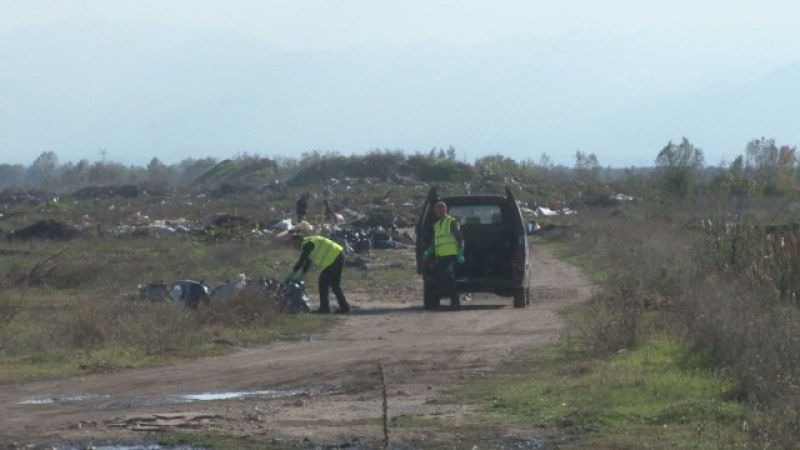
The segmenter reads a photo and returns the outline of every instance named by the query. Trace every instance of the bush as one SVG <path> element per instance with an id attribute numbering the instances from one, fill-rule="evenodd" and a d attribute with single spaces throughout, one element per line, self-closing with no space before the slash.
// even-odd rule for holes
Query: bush
<path id="1" fill-rule="evenodd" d="M 213 301 L 206 308 L 202 308 L 200 312 L 200 322 L 209 325 L 221 325 L 237 327 L 265 326 L 275 323 L 280 313 L 276 306 L 277 304 L 272 293 L 265 293 L 243 289 L 221 300 Z"/>

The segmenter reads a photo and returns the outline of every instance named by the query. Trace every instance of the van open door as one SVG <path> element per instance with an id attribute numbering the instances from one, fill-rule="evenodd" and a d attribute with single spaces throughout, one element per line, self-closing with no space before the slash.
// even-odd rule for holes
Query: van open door
<path id="1" fill-rule="evenodd" d="M 439 200 L 437 188 L 435 185 L 430 190 L 422 206 L 418 220 L 415 226 L 416 242 L 416 254 L 417 272 L 420 276 L 423 273 L 424 263 L 422 256 L 425 250 L 431 245 L 433 237 L 431 233 L 434 213 L 433 212 L 433 207 Z"/>
<path id="2" fill-rule="evenodd" d="M 521 282 L 522 288 L 519 288 L 514 294 L 514 306 L 517 308 L 523 308 L 530 303 L 530 258 L 527 240 L 527 236 L 521 211 L 510 188 L 506 187 L 506 199 L 508 211 L 516 217 L 508 222 L 513 224 L 514 244 L 511 256 L 511 266 L 515 278 Z"/>

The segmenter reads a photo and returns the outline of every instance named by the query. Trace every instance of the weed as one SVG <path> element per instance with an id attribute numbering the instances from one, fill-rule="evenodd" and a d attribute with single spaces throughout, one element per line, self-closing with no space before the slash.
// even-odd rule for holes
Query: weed
<path id="1" fill-rule="evenodd" d="M 625 447 L 634 445 L 638 448 L 715 448 L 747 442 L 748 436 L 740 430 L 746 416 L 742 405 L 729 399 L 728 394 L 736 385 L 734 380 L 710 370 L 684 346 L 677 345 L 663 339 L 650 339 L 634 350 L 627 351 L 605 358 L 596 358 L 587 353 L 579 357 L 557 346 L 540 349 L 514 362 L 510 368 L 514 373 L 502 382 L 478 382 L 470 386 L 461 394 L 470 399 L 489 402 L 488 421 L 514 421 L 545 428 L 557 428 L 567 432 L 578 433 L 581 447 Z"/>

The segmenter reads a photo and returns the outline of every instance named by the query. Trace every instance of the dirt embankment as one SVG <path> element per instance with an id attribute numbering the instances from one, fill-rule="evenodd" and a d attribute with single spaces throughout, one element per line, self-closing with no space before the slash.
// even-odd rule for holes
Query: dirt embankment
<path id="1" fill-rule="evenodd" d="M 450 403 L 440 391 L 470 378 L 487 376 L 503 361 L 520 351 L 552 341 L 563 325 L 558 313 L 562 307 L 589 298 L 591 285 L 578 269 L 555 260 L 547 248 L 533 246 L 533 306 L 522 310 L 511 307 L 511 300 L 477 294 L 461 312 L 424 312 L 418 288 L 391 297 L 354 293 L 349 296 L 356 312 L 341 319 L 329 333 L 238 351 L 230 355 L 155 368 L 122 371 L 60 380 L 0 386 L 0 442 L 24 444 L 113 443 L 157 440 L 149 433 L 167 430 L 203 430 L 229 435 L 241 435 L 302 446 L 361 441 L 367 448 L 383 438 L 379 361 L 385 372 L 390 417 L 434 418 L 456 423 L 471 413 L 468 407 Z M 448 440 L 447 430 L 408 423 L 391 429 L 392 441 Z"/>

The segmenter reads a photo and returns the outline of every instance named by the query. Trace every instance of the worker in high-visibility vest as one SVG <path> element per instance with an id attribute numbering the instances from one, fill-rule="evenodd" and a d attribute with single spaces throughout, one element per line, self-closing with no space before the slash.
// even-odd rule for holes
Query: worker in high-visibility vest
<path id="1" fill-rule="evenodd" d="M 311 235 L 303 238 L 301 244 L 301 254 L 291 273 L 285 277 L 284 282 L 301 280 L 309 270 L 312 263 L 320 269 L 319 282 L 318 280 L 320 303 L 318 313 L 330 313 L 329 290 L 333 290 L 339 307 L 336 312 L 345 314 L 351 311 L 340 285 L 342 272 L 344 265 L 343 247 L 337 243 L 323 236 Z"/>
<path id="2" fill-rule="evenodd" d="M 451 308 L 456 310 L 460 309 L 460 300 L 455 277 L 455 263 L 461 264 L 465 263 L 464 254 L 464 239 L 457 219 L 447 214 L 447 205 L 440 201 L 435 204 L 434 209 L 437 219 L 433 226 L 433 245 L 423 253 L 423 259 L 429 259 L 435 256 L 434 267 L 434 275 L 436 282 L 443 286 L 450 295 L 451 303 Z"/>

